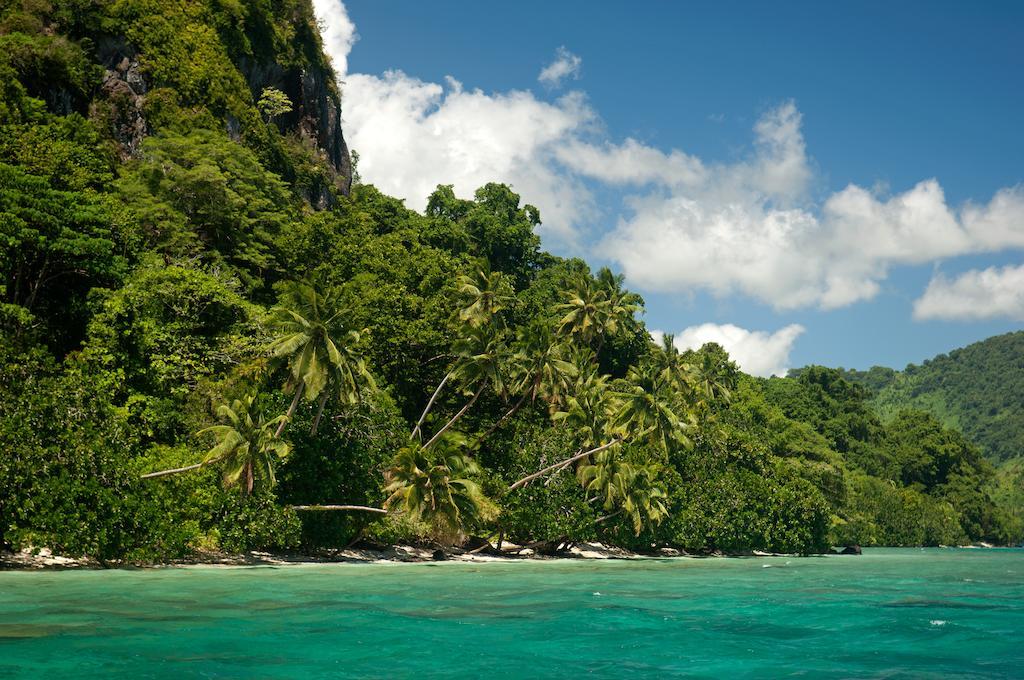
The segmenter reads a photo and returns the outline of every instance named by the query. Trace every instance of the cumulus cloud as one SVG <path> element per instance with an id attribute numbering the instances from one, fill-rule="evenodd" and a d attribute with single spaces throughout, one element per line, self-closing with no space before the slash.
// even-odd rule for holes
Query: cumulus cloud
<path id="1" fill-rule="evenodd" d="M 765 112 L 753 126 L 750 149 L 731 163 L 711 163 L 678 149 L 659 149 L 634 139 L 611 140 L 583 94 L 575 91 L 548 101 L 527 90 L 500 92 L 464 89 L 453 77 L 442 83 L 426 82 L 396 70 L 380 74 L 346 74 L 344 89 L 344 124 L 351 147 L 359 151 L 361 176 L 420 211 L 437 184 L 453 184 L 457 195 L 466 196 L 488 181 L 506 182 L 542 212 L 541 232 L 547 241 L 582 250 L 587 242 L 594 253 L 620 264 L 631 284 L 647 290 L 681 293 L 703 290 L 719 295 L 743 294 L 779 309 L 806 307 L 837 308 L 872 298 L 880 291 L 892 266 L 923 264 L 961 255 L 1024 247 L 1024 186 L 1002 189 L 987 203 L 950 206 L 938 181 L 929 178 L 897 194 L 853 185 L 821 197 L 813 191 L 818 181 L 802 132 L 802 116 L 794 101 L 787 101 Z M 323 26 L 325 47 L 342 76 L 357 33 L 340 0 L 316 0 L 315 8 Z M 595 195 L 623 196 L 623 210 L 613 230 L 598 239 L 584 227 L 601 216 Z M 541 82 L 559 82 L 578 73 L 579 59 L 562 48 L 542 73 Z"/>
<path id="2" fill-rule="evenodd" d="M 781 309 L 816 306 L 827 310 L 875 297 L 892 266 L 924 263 L 965 254 L 991 252 L 1010 247 L 1024 247 L 1024 187 L 1001 189 L 987 205 L 968 204 L 959 210 L 949 206 L 939 182 L 929 178 L 906 191 L 888 197 L 853 184 L 828 196 L 818 207 L 806 197 L 813 178 L 800 127 L 800 115 L 792 101 L 765 115 L 754 128 L 755 140 L 751 156 L 735 164 L 706 167 L 695 181 L 673 182 L 667 173 L 649 181 L 670 188 L 630 197 L 627 204 L 632 211 L 599 246 L 604 255 L 621 263 L 629 279 L 644 288 L 655 290 L 705 289 L 722 296 L 739 292 Z"/>
<path id="3" fill-rule="evenodd" d="M 338 0 L 313 0 L 314 11 L 321 29 L 321 35 L 325 50 L 330 57 L 335 70 L 339 78 L 344 76 L 348 70 L 347 58 L 353 45 L 358 38 L 355 25 L 351 20 L 344 5 Z"/>
<path id="4" fill-rule="evenodd" d="M 938 319 L 968 321 L 1003 317 L 1015 320 L 1024 320 L 1024 265 L 968 271 L 953 279 L 938 274 L 932 278 L 925 292 L 914 304 L 914 318 L 921 320 Z"/>
<path id="5" fill-rule="evenodd" d="M 537 81 L 546 86 L 552 88 L 560 86 L 566 78 L 578 79 L 583 59 L 569 51 L 566 47 L 562 46 L 556 50 L 556 59 L 541 70 Z"/>
<path id="6" fill-rule="evenodd" d="M 325 32 L 325 48 L 344 79 L 343 117 L 345 133 L 350 146 L 360 153 L 360 175 L 388 194 L 404 198 L 410 207 L 421 211 L 438 184 L 452 184 L 457 195 L 470 198 L 475 190 L 488 182 L 505 182 L 542 212 L 542 234 L 566 244 L 573 244 L 578 226 L 595 215 L 593 195 L 579 176 L 565 170 L 557 158 L 558 149 L 592 129 L 596 117 L 581 93 L 569 93 L 549 103 L 526 91 L 487 93 L 479 89 L 467 90 L 452 76 L 443 83 L 426 82 L 396 70 L 377 75 L 344 72 L 356 31 L 340 0 L 317 0 L 314 7 Z M 580 60 L 563 49 L 547 71 L 564 78 L 576 73 Z"/>
<path id="7" fill-rule="evenodd" d="M 806 329 L 795 323 L 773 332 L 761 331 L 751 331 L 732 324 L 722 324 L 706 323 L 686 328 L 674 337 L 674 345 L 681 350 L 698 349 L 708 342 L 714 342 L 726 349 L 732 359 L 746 372 L 756 376 L 767 377 L 773 375 L 784 376 L 788 370 L 790 353 L 796 340 Z M 664 333 L 652 330 L 651 335 L 659 342 Z"/>
<path id="8" fill-rule="evenodd" d="M 570 93 L 549 104 L 524 91 L 490 94 L 477 90 L 468 91 L 451 78 L 445 86 L 416 79 L 396 70 L 379 76 L 350 73 L 346 80 L 345 127 L 351 146 L 360 152 L 360 174 L 387 193 L 406 198 L 409 206 L 422 211 L 428 196 L 439 183 L 452 184 L 458 196 L 469 196 L 488 181 L 508 182 L 527 201 L 540 207 L 546 235 L 570 241 L 577 226 L 592 213 L 593 198 L 580 179 L 562 171 L 555 161 L 555 150 L 591 123 L 594 115 L 581 95 Z"/>

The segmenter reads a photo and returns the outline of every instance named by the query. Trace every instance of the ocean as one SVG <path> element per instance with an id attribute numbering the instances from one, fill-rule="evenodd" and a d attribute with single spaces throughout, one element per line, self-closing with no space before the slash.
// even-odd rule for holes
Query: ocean
<path id="1" fill-rule="evenodd" d="M 559 677 L 687 676 L 724 679 L 740 677 L 1024 678 L 1024 549 L 866 549 L 863 556 L 676 559 L 527 561 L 488 563 L 355 564 L 0 572 L 0 677 L 266 678 Z"/>

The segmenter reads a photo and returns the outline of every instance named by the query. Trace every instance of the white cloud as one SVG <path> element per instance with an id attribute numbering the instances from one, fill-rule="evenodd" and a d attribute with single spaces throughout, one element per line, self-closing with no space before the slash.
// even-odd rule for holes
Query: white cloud
<path id="1" fill-rule="evenodd" d="M 556 59 L 542 70 L 538 77 L 538 81 L 547 87 L 553 88 L 561 85 L 566 78 L 578 79 L 583 60 L 563 46 L 556 49 Z"/>
<path id="2" fill-rule="evenodd" d="M 350 74 L 344 77 L 344 130 L 352 148 L 359 150 L 361 177 L 421 210 L 437 184 L 453 184 L 458 195 L 469 197 L 475 189 L 489 181 L 507 182 L 528 202 L 540 207 L 544 239 L 582 249 L 584 225 L 600 216 L 596 195 L 624 193 L 624 212 L 613 229 L 593 247 L 597 254 L 619 263 L 631 284 L 648 290 L 684 293 L 703 289 L 721 296 L 740 293 L 782 310 L 803 307 L 838 308 L 876 296 L 893 266 L 916 265 L 965 254 L 1024 248 L 1024 186 L 1002 189 L 985 205 L 950 206 L 938 181 L 929 178 L 902 193 L 853 185 L 818 198 L 813 190 L 818 182 L 802 132 L 802 115 L 792 100 L 764 113 L 755 124 L 749 153 L 729 163 L 708 162 L 678 149 L 662 150 L 633 139 L 611 140 L 582 93 L 572 92 L 549 102 L 528 91 L 489 92 L 465 89 L 452 77 L 441 83 L 426 82 L 395 70 L 380 75 Z M 347 58 L 357 34 L 340 0 L 315 0 L 316 11 L 325 28 L 325 46 L 341 75 L 347 71 Z M 543 83 L 576 75 L 580 60 L 563 49 L 541 75 Z"/>
<path id="3" fill-rule="evenodd" d="M 959 211 L 949 206 L 937 180 L 925 180 L 905 192 L 886 197 L 853 184 L 828 196 L 818 208 L 806 198 L 813 178 L 800 129 L 800 116 L 791 102 L 765 115 L 756 125 L 753 155 L 735 164 L 706 167 L 702 181 L 673 182 L 663 177 L 648 181 L 670 187 L 668 192 L 654 191 L 627 199 L 632 211 L 599 246 L 604 255 L 621 263 L 630 281 L 650 290 L 705 289 L 722 296 L 740 292 L 781 309 L 811 306 L 832 310 L 877 295 L 892 266 L 924 263 L 965 254 L 991 252 L 1012 247 L 1024 247 L 1024 187 L 1001 189 L 986 206 L 969 204 Z M 600 168 L 600 158 L 593 158 L 590 164 Z"/>
<path id="4" fill-rule="evenodd" d="M 339 78 L 343 78 L 348 69 L 347 58 L 353 45 L 358 38 L 355 26 L 348 15 L 346 9 L 340 0 L 313 0 L 314 11 L 321 28 L 321 35 L 325 50 L 331 59 L 335 70 Z"/>
<path id="5" fill-rule="evenodd" d="M 1002 317 L 1024 321 L 1024 265 L 968 271 L 951 280 L 939 274 L 933 277 L 923 295 L 914 304 L 914 318 L 920 320 L 937 319 L 969 321 Z"/>
<path id="6" fill-rule="evenodd" d="M 714 342 L 726 349 L 730 356 L 744 371 L 753 375 L 765 377 L 773 375 L 784 376 L 788 370 L 789 357 L 795 341 L 805 330 L 801 325 L 791 324 L 772 333 L 764 331 L 752 331 L 730 324 L 718 325 L 711 322 L 686 328 L 674 337 L 674 343 L 680 350 L 698 349 L 708 342 Z M 651 335 L 659 343 L 664 334 L 660 331 L 652 331 Z"/>
<path id="7" fill-rule="evenodd" d="M 467 91 L 451 78 L 446 86 L 424 82 L 394 70 L 381 76 L 351 74 L 346 78 L 345 131 L 351 147 L 360 152 L 360 174 L 386 193 L 406 198 L 411 208 L 424 210 L 427 197 L 439 183 L 453 184 L 457 195 L 468 196 L 485 183 L 494 181 L 507 182 L 528 202 L 539 206 L 544 223 L 544 234 L 569 241 L 580 222 L 591 214 L 593 200 L 589 191 L 578 178 L 561 170 L 555 158 L 556 150 L 585 129 L 594 118 L 582 95 L 570 93 L 549 104 L 524 91 L 489 94 L 479 90 Z"/>

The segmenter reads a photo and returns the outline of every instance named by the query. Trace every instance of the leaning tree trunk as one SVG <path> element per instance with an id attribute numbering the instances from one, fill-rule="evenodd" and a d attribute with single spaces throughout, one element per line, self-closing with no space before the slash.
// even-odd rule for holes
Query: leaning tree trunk
<path id="1" fill-rule="evenodd" d="M 410 439 L 414 439 L 420 433 L 422 425 L 429 412 L 444 386 L 451 376 L 451 372 L 448 372 L 439 384 L 432 395 L 420 417 L 413 431 L 410 436 Z"/>
<path id="2" fill-rule="evenodd" d="M 279 425 L 275 433 L 275 437 L 279 437 L 294 413 L 304 390 L 305 384 L 304 382 L 300 382 L 296 389 L 295 395 L 284 418 Z"/>
<path id="3" fill-rule="evenodd" d="M 330 393 L 325 388 L 321 396 L 316 415 L 310 431 L 311 436 L 316 436 L 326 402 Z"/>
<path id="4" fill-rule="evenodd" d="M 613 439 L 612 441 L 600 446 L 577 454 L 565 460 L 556 463 L 523 478 L 510 485 L 507 491 L 512 491 L 525 485 L 533 480 L 559 468 L 564 468 L 576 461 L 584 458 L 592 454 L 598 453 L 609 448 L 614 445 L 621 443 L 621 439 Z"/>
<path id="5" fill-rule="evenodd" d="M 291 505 L 291 509 L 298 511 L 358 511 L 385 514 L 389 512 L 385 509 L 367 506 L 353 505 Z"/>
<path id="6" fill-rule="evenodd" d="M 483 441 L 500 427 L 504 421 L 505 421 L 517 412 L 525 402 L 530 393 L 528 390 L 523 395 L 513 407 L 503 415 L 482 435 L 475 441 L 472 448 L 478 447 Z"/>
<path id="7" fill-rule="evenodd" d="M 427 449 L 432 445 L 456 422 L 464 415 L 475 402 L 482 393 L 487 383 L 483 383 L 473 395 L 469 402 L 430 439 L 422 448 Z"/>
<path id="8" fill-rule="evenodd" d="M 145 479 L 154 478 L 187 472 L 201 467 L 205 464 L 201 462 L 201 463 L 174 469 L 170 469 L 141 475 L 141 479 Z"/>

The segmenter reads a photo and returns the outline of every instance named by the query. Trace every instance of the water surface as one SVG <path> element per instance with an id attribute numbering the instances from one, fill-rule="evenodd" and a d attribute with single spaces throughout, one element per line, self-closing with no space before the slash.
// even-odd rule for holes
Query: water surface
<path id="1" fill-rule="evenodd" d="M 350 564 L 228 568 L 206 567 L 100 571 L 0 572 L 0 677 L 346 677 L 616 677 L 628 674 L 719 678 L 835 675 L 841 677 L 1024 677 L 1024 550 L 867 550 L 864 555 L 805 558 L 409 564 Z"/>

